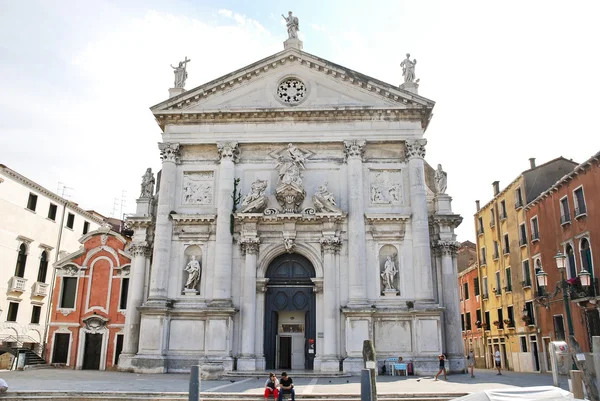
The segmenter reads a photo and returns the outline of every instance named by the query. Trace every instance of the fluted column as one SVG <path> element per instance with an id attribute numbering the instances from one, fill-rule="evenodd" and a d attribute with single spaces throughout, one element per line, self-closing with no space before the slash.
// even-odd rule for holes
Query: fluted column
<path id="1" fill-rule="evenodd" d="M 433 300 L 433 290 L 431 270 L 431 249 L 429 231 L 429 226 L 424 168 L 425 146 L 427 142 L 424 138 L 416 140 L 411 140 L 406 142 L 406 151 L 408 159 L 409 180 L 410 184 L 411 218 L 411 223 L 413 243 L 413 265 L 415 276 L 415 293 L 417 300 Z"/>
<path id="2" fill-rule="evenodd" d="M 348 258 L 349 262 L 348 266 L 349 272 L 349 299 L 348 306 L 361 306 L 366 304 L 367 295 L 366 290 L 367 275 L 365 249 L 366 247 L 364 213 L 363 174 L 363 168 L 362 157 L 364 152 L 366 140 L 349 140 L 344 142 L 344 147 L 348 169 L 348 189 L 349 193 L 348 228 L 348 247 L 349 251 Z"/>
<path id="3" fill-rule="evenodd" d="M 220 162 L 218 186 L 216 230 L 216 250 L 214 266 L 213 285 L 213 297 L 212 304 L 231 305 L 232 258 L 233 252 L 232 234 L 230 230 L 231 219 L 231 215 L 233 207 L 233 194 L 235 174 L 235 161 L 237 161 L 238 149 L 238 142 L 218 142 L 217 145 L 220 157 Z"/>
<path id="4" fill-rule="evenodd" d="M 123 348 L 122 354 L 135 355 L 138 351 L 140 320 L 140 313 L 138 309 L 142 304 L 143 299 L 145 272 L 146 264 L 150 249 L 145 241 L 140 243 L 132 243 L 129 247 L 128 252 L 133 255 L 130 271 L 127 305 L 125 320 Z"/>
<path id="5" fill-rule="evenodd" d="M 320 241 L 323 252 L 323 267 L 324 271 L 323 290 L 323 312 L 324 316 L 323 339 L 323 354 L 322 370 L 339 371 L 339 353 L 337 341 L 337 317 L 339 313 L 339 298 L 336 293 L 337 283 L 336 277 L 337 275 L 335 259 L 335 254 L 339 251 L 341 244 L 340 238 L 333 236 L 322 237 Z"/>
<path id="6" fill-rule="evenodd" d="M 460 244 L 455 241 L 438 241 L 437 246 L 441 254 L 442 266 L 441 264 L 442 275 L 442 300 L 444 308 L 445 346 L 446 353 L 450 356 L 454 356 L 461 360 L 463 359 L 464 351 L 464 347 L 461 335 L 461 324 L 459 304 L 457 301 L 459 299 L 458 278 L 457 266 L 455 262 Z"/>
<path id="7" fill-rule="evenodd" d="M 255 360 L 254 362 L 255 354 L 256 311 L 256 279 L 257 257 L 260 242 L 258 238 L 252 237 L 247 237 L 239 241 L 242 253 L 245 257 L 245 262 L 242 280 L 242 297 L 240 311 L 242 329 L 241 352 L 241 357 L 238 361 L 238 370 L 256 370 Z M 251 359 L 247 363 L 241 359 Z"/>
<path id="8" fill-rule="evenodd" d="M 149 301 L 166 301 L 168 296 L 167 292 L 168 286 L 172 229 L 172 223 L 169 217 L 171 211 L 175 209 L 176 171 L 176 164 L 179 160 L 180 148 L 179 143 L 159 143 L 159 148 L 161 153 L 162 167 L 155 229 L 154 246 L 154 250 L 150 280 Z"/>

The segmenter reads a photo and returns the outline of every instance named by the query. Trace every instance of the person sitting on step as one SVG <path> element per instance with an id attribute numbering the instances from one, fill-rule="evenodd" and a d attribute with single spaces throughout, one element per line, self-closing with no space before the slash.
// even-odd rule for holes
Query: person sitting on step
<path id="1" fill-rule="evenodd" d="M 274 398 L 274 399 L 278 399 L 279 393 L 279 381 L 274 373 L 269 373 L 269 377 L 265 383 L 265 385 L 264 398 L 267 399 L 272 394 Z"/>
<path id="2" fill-rule="evenodd" d="M 279 394 L 278 401 L 282 401 L 283 399 L 283 395 L 291 394 L 291 401 L 295 401 L 295 393 L 294 386 L 292 378 L 288 376 L 286 372 L 282 372 L 282 376 L 280 382 L 279 380 L 280 386 L 280 390 Z"/>

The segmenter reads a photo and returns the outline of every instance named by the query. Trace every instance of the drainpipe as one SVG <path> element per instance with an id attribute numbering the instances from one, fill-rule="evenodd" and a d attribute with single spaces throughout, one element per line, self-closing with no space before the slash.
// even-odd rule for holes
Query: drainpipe
<path id="1" fill-rule="evenodd" d="M 52 278 L 49 286 L 50 290 L 48 296 L 48 301 L 46 310 L 46 314 L 44 334 L 42 340 L 42 356 L 45 360 L 46 353 L 47 335 L 48 337 L 50 315 L 55 285 L 56 271 L 54 264 L 58 261 L 59 257 L 62 240 L 62 236 L 67 207 L 69 202 L 67 200 L 63 205 L 63 210 L 61 219 L 61 223 L 59 229 L 59 233 L 56 246 L 56 251 L 53 265 L 52 274 Z"/>

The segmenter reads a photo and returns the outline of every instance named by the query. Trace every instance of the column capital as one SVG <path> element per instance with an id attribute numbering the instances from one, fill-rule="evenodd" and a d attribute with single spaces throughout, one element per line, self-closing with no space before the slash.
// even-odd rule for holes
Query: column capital
<path id="1" fill-rule="evenodd" d="M 345 159 L 347 160 L 353 158 L 357 158 L 361 160 L 364 153 L 366 144 L 366 140 L 358 139 L 352 140 L 345 140 L 344 145 Z"/>
<path id="2" fill-rule="evenodd" d="M 438 240 L 435 246 L 436 249 L 443 255 L 445 255 L 456 256 L 460 247 L 460 243 L 456 241 L 452 241 Z"/>
<path id="3" fill-rule="evenodd" d="M 253 237 L 246 237 L 238 240 L 241 249 L 242 255 L 251 254 L 257 254 L 259 250 L 260 240 L 259 238 Z"/>
<path id="4" fill-rule="evenodd" d="M 129 244 L 129 245 L 126 249 L 127 253 L 128 252 L 134 256 L 146 256 L 146 257 L 150 256 L 151 252 L 151 248 L 147 242 L 133 242 Z"/>
<path id="5" fill-rule="evenodd" d="M 217 146 L 219 153 L 219 157 L 221 161 L 225 160 L 229 160 L 233 162 L 237 162 L 239 157 L 239 153 L 238 142 L 234 141 L 222 141 L 217 142 Z"/>
<path id="6" fill-rule="evenodd" d="M 424 158 L 426 150 L 425 151 L 425 146 L 427 143 L 427 139 L 417 139 L 415 140 L 408 140 L 405 142 L 406 146 L 407 157 L 408 159 L 417 158 Z"/>
<path id="7" fill-rule="evenodd" d="M 179 162 L 180 150 L 180 143 L 163 143 L 158 144 L 161 159 L 163 162 L 167 161 L 176 163 Z"/>
<path id="8" fill-rule="evenodd" d="M 320 238 L 320 242 L 322 249 L 325 253 L 338 253 L 341 247 L 341 240 L 339 237 L 335 236 L 328 236 Z"/>

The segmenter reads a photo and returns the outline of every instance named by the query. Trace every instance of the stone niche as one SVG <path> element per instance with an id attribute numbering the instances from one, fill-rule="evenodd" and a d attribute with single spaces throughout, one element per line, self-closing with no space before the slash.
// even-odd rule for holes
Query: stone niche
<path id="1" fill-rule="evenodd" d="M 214 200 L 214 171 L 199 171 L 197 172 L 184 172 L 182 183 L 182 194 L 181 203 L 184 205 L 212 205 Z"/>
<path id="2" fill-rule="evenodd" d="M 203 270 L 202 261 L 202 250 L 200 246 L 196 245 L 190 245 L 185 249 L 184 254 L 184 265 L 181 270 L 182 274 L 182 283 L 181 288 L 183 289 L 183 293 L 187 295 L 195 295 L 200 293 L 200 291 L 202 280 L 202 274 Z M 186 269 L 193 257 L 200 265 L 198 284 L 192 288 L 187 288 L 186 286 L 190 273 Z"/>
<path id="3" fill-rule="evenodd" d="M 381 295 L 386 296 L 400 296 L 400 278 L 398 250 L 395 246 L 387 244 L 380 247 L 378 259 L 379 267 L 378 271 L 379 273 L 380 291 Z"/>

